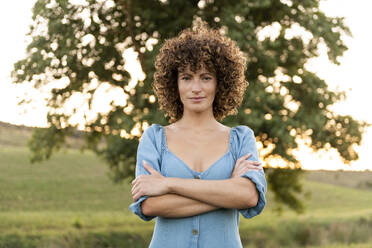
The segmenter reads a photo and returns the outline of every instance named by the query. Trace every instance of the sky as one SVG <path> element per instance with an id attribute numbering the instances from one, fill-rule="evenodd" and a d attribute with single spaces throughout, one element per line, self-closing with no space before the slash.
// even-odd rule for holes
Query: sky
<path id="1" fill-rule="evenodd" d="M 362 120 L 372 123 L 372 77 L 370 77 L 372 52 L 370 45 L 372 41 L 372 34 L 366 24 L 372 22 L 372 1 L 368 0 L 351 1 L 347 0 L 321 0 L 320 8 L 329 16 L 344 16 L 346 25 L 350 27 L 353 37 L 342 37 L 349 48 L 339 60 L 342 64 L 338 66 L 330 63 L 323 48 L 320 56 L 308 62 L 308 69 L 315 72 L 328 83 L 330 90 L 340 89 L 346 92 L 347 99 L 343 102 L 336 103 L 332 108 L 337 114 L 351 115 L 358 120 Z M 25 57 L 26 35 L 31 18 L 31 9 L 35 0 L 17 0 L 15 1 L 7 1 L 0 9 L 0 28 L 2 35 L 0 41 L 0 121 L 21 125 L 34 126 L 46 126 L 46 111 L 44 98 L 49 94 L 37 92 L 31 85 L 20 85 L 12 84 L 10 75 L 14 62 Z M 300 159 L 304 169 L 325 169 L 363 170 L 367 169 L 372 170 L 372 127 L 369 127 L 363 137 L 362 145 L 357 148 L 360 159 L 345 166 L 335 150 L 321 151 L 315 154 L 310 148 L 300 142 L 299 150 L 294 153 Z M 26 94 L 33 98 L 32 104 L 27 106 L 27 111 L 17 105 L 17 97 Z M 112 99 L 118 101 L 122 97 L 121 92 L 111 92 Z M 100 105 L 103 113 L 105 104 L 97 104 L 97 109 Z M 100 99 L 108 103 L 111 98 Z M 129 51 L 125 56 L 134 56 Z M 102 90 L 109 91 L 108 87 Z"/>

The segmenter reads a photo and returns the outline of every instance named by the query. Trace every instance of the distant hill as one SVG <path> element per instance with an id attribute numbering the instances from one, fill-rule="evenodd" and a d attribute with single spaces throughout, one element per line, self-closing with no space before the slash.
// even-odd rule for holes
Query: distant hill
<path id="1" fill-rule="evenodd" d="M 368 190 L 372 190 L 372 171 L 331 171 L 322 170 L 318 171 L 308 171 L 305 173 L 305 177 L 307 180 L 314 181 L 331 184 L 341 186 Z"/>
<path id="2" fill-rule="evenodd" d="M 0 146 L 25 146 L 27 142 L 28 139 L 31 138 L 33 128 L 21 125 L 14 125 L 9 123 L 3 122 L 0 121 Z"/>
<path id="3" fill-rule="evenodd" d="M 27 141 L 32 137 L 32 133 L 35 128 L 22 125 L 16 125 L 0 121 L 0 147 L 5 146 L 27 146 Z M 83 144 L 83 136 L 84 132 L 76 130 L 72 136 L 67 138 L 67 143 L 70 148 L 80 148 Z"/>

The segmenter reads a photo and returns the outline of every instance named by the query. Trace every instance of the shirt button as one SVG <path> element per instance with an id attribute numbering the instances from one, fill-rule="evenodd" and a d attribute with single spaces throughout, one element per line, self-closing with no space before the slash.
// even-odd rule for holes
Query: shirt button
<path id="1" fill-rule="evenodd" d="M 193 235 L 197 235 L 198 233 L 199 232 L 195 229 L 193 229 L 192 232 Z"/>
<path id="2" fill-rule="evenodd" d="M 195 175 L 194 178 L 196 179 L 200 179 L 200 176 L 199 175 Z"/>

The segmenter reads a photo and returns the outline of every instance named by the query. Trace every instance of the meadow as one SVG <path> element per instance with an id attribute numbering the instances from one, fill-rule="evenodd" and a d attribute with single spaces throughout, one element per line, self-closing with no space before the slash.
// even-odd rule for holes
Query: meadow
<path id="1" fill-rule="evenodd" d="M 6 130 L 0 126 L 0 248 L 30 248 L 36 247 L 55 248 L 80 247 L 112 247 L 147 247 L 152 234 L 153 222 L 143 222 L 127 209 L 132 200 L 130 194 L 129 180 L 120 184 L 113 184 L 107 175 L 108 169 L 102 161 L 90 152 L 81 153 L 78 149 L 64 149 L 53 156 L 50 160 L 37 164 L 29 164 L 30 153 L 25 145 L 27 133 Z M 241 236 L 244 247 L 284 247 L 363 248 L 372 247 L 372 172 L 338 172 L 316 171 L 305 173 L 303 178 L 304 190 L 312 196 L 303 199 L 306 204 L 306 211 L 302 214 L 297 214 L 285 208 L 281 215 L 274 211 L 275 203 L 269 191 L 267 207 L 261 215 L 249 220 L 241 218 L 240 223 Z"/>

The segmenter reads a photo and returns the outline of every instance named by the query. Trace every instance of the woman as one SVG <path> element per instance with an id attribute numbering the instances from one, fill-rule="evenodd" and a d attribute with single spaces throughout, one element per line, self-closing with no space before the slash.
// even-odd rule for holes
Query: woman
<path id="1" fill-rule="evenodd" d="M 181 32 L 179 36 L 166 41 L 156 59 L 153 87 L 160 106 L 170 118 L 171 124 L 164 127 L 154 123 L 146 129 L 141 138 L 137 153 L 136 178 L 132 183 L 132 194 L 134 202 L 129 208 L 137 215 L 147 221 L 157 216 L 150 248 L 183 248 L 194 247 L 233 248 L 242 247 L 239 235 L 239 211 L 245 218 L 251 218 L 259 214 L 266 204 L 265 195 L 267 188 L 263 170 L 258 161 L 258 155 L 253 132 L 249 127 L 242 125 L 230 128 L 219 123 L 224 117 L 236 113 L 237 107 L 241 104 L 244 92 L 247 86 L 244 75 L 246 67 L 246 60 L 234 41 L 214 30 L 208 29 L 204 23 L 191 30 L 187 29 Z"/>

